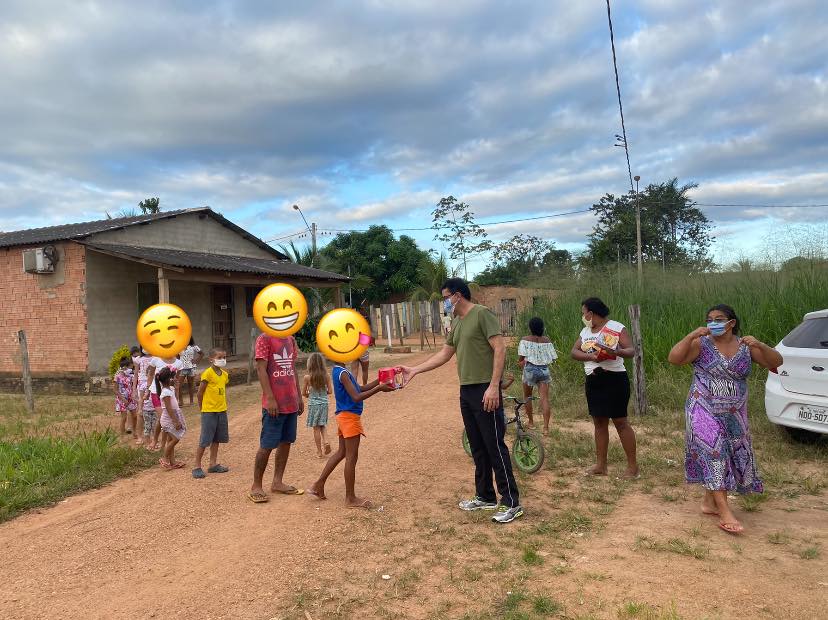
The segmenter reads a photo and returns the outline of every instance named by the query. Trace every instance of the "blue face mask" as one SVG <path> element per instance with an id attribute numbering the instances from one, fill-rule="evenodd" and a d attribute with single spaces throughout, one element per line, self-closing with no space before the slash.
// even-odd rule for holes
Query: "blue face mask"
<path id="1" fill-rule="evenodd" d="M 727 327 L 727 323 L 723 323 L 708 321 L 707 326 L 710 331 L 711 335 L 715 336 L 719 336 L 723 335 L 726 331 Z"/>
<path id="2" fill-rule="evenodd" d="M 453 315 L 454 305 L 451 301 L 451 297 L 444 299 L 444 309 L 447 315 Z"/>

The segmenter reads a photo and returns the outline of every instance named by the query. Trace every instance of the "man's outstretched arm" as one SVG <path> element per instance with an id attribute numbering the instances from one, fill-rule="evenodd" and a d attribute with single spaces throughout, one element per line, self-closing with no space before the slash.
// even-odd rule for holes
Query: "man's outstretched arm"
<path id="1" fill-rule="evenodd" d="M 403 384 L 406 385 L 418 374 L 430 371 L 448 362 L 455 355 L 455 348 L 445 344 L 437 353 L 418 366 L 412 367 L 402 366 L 403 376 Z"/>

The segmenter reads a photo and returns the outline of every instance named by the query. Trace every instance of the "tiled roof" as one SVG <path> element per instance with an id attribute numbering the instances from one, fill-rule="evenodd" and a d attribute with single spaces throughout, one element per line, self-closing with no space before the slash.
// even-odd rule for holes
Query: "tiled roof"
<path id="1" fill-rule="evenodd" d="M 0 233 L 0 248 L 5 247 L 39 244 L 70 240 L 82 240 L 95 234 L 164 219 L 172 218 L 182 214 L 201 213 L 212 218 L 256 245 L 270 252 L 278 259 L 286 259 L 287 257 L 261 240 L 214 211 L 209 207 L 196 208 L 168 211 L 131 217 L 124 217 L 16 231 L 4 233 Z"/>
<path id="2" fill-rule="evenodd" d="M 279 276 L 331 282 L 347 282 L 348 278 L 342 275 L 313 268 L 283 260 L 273 260 L 227 255 L 138 246 L 132 246 L 85 242 L 85 246 L 93 250 L 136 259 L 156 265 L 168 265 L 173 267 L 217 271 L 245 273 L 270 276 Z"/>

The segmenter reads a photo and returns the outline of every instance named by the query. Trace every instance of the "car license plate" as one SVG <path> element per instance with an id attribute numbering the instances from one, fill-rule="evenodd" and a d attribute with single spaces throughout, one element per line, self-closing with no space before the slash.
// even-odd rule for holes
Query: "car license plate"
<path id="1" fill-rule="evenodd" d="M 828 408 L 801 405 L 799 410 L 798 417 L 799 420 L 815 422 L 828 425 Z"/>

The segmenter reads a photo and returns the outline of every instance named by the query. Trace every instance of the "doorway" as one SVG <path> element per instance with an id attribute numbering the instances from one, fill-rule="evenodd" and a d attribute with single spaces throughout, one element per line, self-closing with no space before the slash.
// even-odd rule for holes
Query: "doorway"
<path id="1" fill-rule="evenodd" d="M 223 285 L 212 286 L 212 312 L 213 334 L 213 346 L 225 350 L 228 356 L 235 354 L 234 346 L 235 338 L 233 331 L 233 286 Z"/>

